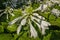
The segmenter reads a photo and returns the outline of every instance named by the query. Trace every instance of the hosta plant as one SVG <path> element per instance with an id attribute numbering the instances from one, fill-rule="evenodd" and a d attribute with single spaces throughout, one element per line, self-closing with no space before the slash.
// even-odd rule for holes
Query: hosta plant
<path id="1" fill-rule="evenodd" d="M 14 16 L 15 16 L 13 13 L 13 8 L 7 7 L 7 8 L 3 10 L 5 11 L 0 14 L 0 18 L 3 14 L 6 14 L 6 18 L 8 19 L 9 15 Z"/>
<path id="2" fill-rule="evenodd" d="M 29 6 L 27 7 L 23 10 L 22 9 L 22 14 L 24 15 L 21 16 L 16 18 L 10 22 L 9 23 L 8 27 L 9 26 L 10 26 L 14 24 L 14 23 L 18 23 L 17 32 L 17 34 L 18 36 L 21 31 L 23 27 L 21 27 L 27 24 L 29 25 L 31 37 L 32 37 L 36 38 L 38 35 L 37 31 L 33 25 L 32 21 L 33 22 L 37 25 L 38 29 L 39 28 L 40 31 L 41 29 L 41 34 L 44 35 L 45 35 L 45 30 L 50 28 L 47 27 L 51 25 L 49 22 L 45 21 L 45 18 L 44 17 L 39 15 L 39 13 L 36 13 L 33 9 L 33 8 Z"/>

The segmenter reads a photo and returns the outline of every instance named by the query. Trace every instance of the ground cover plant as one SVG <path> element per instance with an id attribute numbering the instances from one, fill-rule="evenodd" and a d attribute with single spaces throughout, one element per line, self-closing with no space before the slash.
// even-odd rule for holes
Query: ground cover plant
<path id="1" fill-rule="evenodd" d="M 8 0 L 4 1 L 6 0 L 1 0 L 0 3 L 0 40 L 60 40 L 60 34 L 59 36 L 60 32 L 60 0 Z"/>

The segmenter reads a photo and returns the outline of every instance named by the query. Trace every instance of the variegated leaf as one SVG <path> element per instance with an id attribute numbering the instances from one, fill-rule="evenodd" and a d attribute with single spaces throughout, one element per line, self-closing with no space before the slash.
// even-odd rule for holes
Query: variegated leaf
<path id="1" fill-rule="evenodd" d="M 13 20 L 14 21 L 9 22 L 9 25 L 11 25 L 18 21 L 19 20 L 20 20 L 25 16 L 27 15 L 22 15 L 24 16 L 21 16 Z"/>
<path id="2" fill-rule="evenodd" d="M 52 25 L 48 22 L 44 21 L 41 22 L 41 23 L 42 33 L 42 35 L 45 35 L 45 30 L 50 28 L 48 26 Z"/>
<path id="3" fill-rule="evenodd" d="M 41 12 L 45 11 L 47 9 L 48 5 L 46 4 L 41 4 L 38 8 L 33 11 L 36 11 L 41 10 Z"/>
<path id="4" fill-rule="evenodd" d="M 33 13 L 33 15 L 39 17 L 37 18 L 45 20 L 45 18 L 41 16 L 37 13 Z"/>
<path id="5" fill-rule="evenodd" d="M 38 27 L 41 31 L 41 27 L 40 24 L 33 20 L 32 20 Z"/>
<path id="6" fill-rule="evenodd" d="M 26 23 L 26 19 L 28 18 L 24 18 L 23 20 L 22 18 L 21 25 L 25 25 Z"/>
<path id="7" fill-rule="evenodd" d="M 4 13 L 1 13 L 0 16 L 1 17 Z"/>
<path id="8" fill-rule="evenodd" d="M 16 16 L 12 13 L 8 13 L 12 16 Z"/>
<path id="9" fill-rule="evenodd" d="M 31 34 L 31 38 L 32 37 L 36 38 L 38 36 L 37 32 L 29 20 L 30 30 Z"/>
<path id="10" fill-rule="evenodd" d="M 13 24 L 20 19 L 22 18 L 20 17 L 17 18 L 12 21 L 8 23 L 10 24 L 8 25 L 12 25 Z"/>
<path id="11" fill-rule="evenodd" d="M 8 13 L 7 15 L 7 20 L 8 18 Z"/>
<path id="12" fill-rule="evenodd" d="M 35 17 L 31 16 L 32 21 L 33 20 L 37 20 L 35 21 L 40 22 L 40 19 L 39 19 Z"/>
<path id="13" fill-rule="evenodd" d="M 51 13 L 58 17 L 60 16 L 60 11 L 57 9 L 53 8 L 51 12 L 53 12 Z"/>
<path id="14" fill-rule="evenodd" d="M 17 35 L 19 35 L 20 30 L 21 32 L 22 26 L 23 25 L 19 25 L 17 29 Z"/>

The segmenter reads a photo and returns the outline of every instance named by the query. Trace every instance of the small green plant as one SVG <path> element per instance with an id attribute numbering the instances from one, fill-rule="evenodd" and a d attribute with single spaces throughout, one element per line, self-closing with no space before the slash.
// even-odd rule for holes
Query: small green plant
<path id="1" fill-rule="evenodd" d="M 30 29 L 31 37 L 35 37 L 34 38 L 38 36 L 37 31 L 36 30 L 32 24 L 32 22 L 33 22 L 37 25 L 40 30 L 43 30 L 41 31 L 43 36 L 45 33 L 45 29 L 48 29 L 48 26 L 52 25 L 46 21 L 45 22 L 45 18 L 41 16 L 37 13 L 34 13 L 34 12 L 33 8 L 29 6 L 30 7 L 28 7 L 23 11 L 22 12 L 23 15 L 17 18 L 10 22 L 9 21 L 9 25 L 13 25 L 15 23 L 19 22 L 19 25 L 17 29 L 17 33 L 19 36 L 19 33 L 23 27 L 21 27 L 27 24 L 31 27 L 29 27 Z"/>
<path id="2" fill-rule="evenodd" d="M 12 3 L 13 7 L 12 5 L 13 8 L 10 7 L 12 6 L 8 7 L 7 6 L 9 6 L 10 3 L 8 2 L 12 1 L 10 0 L 11 1 L 8 0 L 6 7 L 3 11 L 0 11 L 0 34 L 1 32 L 0 37 L 1 40 L 6 40 L 4 39 L 8 40 L 60 40 L 60 39 L 59 35 L 60 29 L 59 30 L 60 26 L 60 21 L 59 23 L 60 19 L 60 1 L 58 0 L 41 0 L 43 1 L 37 0 L 28 0 L 28 1 L 25 0 L 21 3 L 23 6 L 20 8 L 17 7 L 19 9 L 15 9 L 14 6 L 16 7 L 17 5 L 20 5 L 20 3 L 19 4 L 17 0 L 14 0 L 16 1 L 12 0 L 13 1 L 16 2 L 17 1 L 17 3 L 16 5 L 14 2 L 14 5 Z M 45 30 L 48 29 L 49 29 L 49 31 Z M 25 3 L 24 4 L 25 1 L 27 2 Z M 52 27 L 51 29 L 49 28 Z M 59 32 L 57 32 L 58 30 Z M 12 36 L 12 39 L 11 38 Z M 33 38 L 30 38 L 31 37 Z"/>

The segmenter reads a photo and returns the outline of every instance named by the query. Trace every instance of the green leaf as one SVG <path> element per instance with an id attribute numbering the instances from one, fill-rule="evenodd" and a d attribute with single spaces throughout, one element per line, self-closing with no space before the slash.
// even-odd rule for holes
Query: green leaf
<path id="1" fill-rule="evenodd" d="M 4 32 L 4 27 L 0 25 L 0 33 Z"/>
<path id="2" fill-rule="evenodd" d="M 17 27 L 16 25 L 10 25 L 12 26 L 8 26 L 7 29 L 11 32 L 12 32 L 16 31 Z"/>

